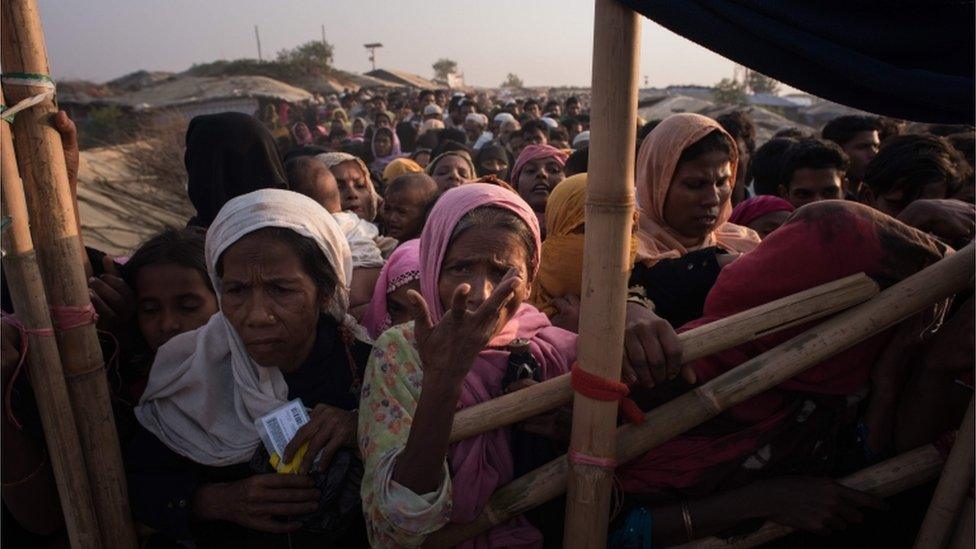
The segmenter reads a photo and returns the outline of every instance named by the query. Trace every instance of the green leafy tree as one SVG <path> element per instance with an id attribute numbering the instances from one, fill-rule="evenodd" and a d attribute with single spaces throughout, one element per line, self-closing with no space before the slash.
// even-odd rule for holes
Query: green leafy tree
<path id="1" fill-rule="evenodd" d="M 752 93 L 756 94 L 760 93 L 777 94 L 780 84 L 778 81 L 761 73 L 749 70 L 747 76 L 746 83 L 749 89 Z"/>
<path id="2" fill-rule="evenodd" d="M 436 79 L 447 81 L 449 75 L 456 73 L 458 65 L 456 61 L 446 58 L 441 58 L 432 65 Z"/>
<path id="3" fill-rule="evenodd" d="M 193 65 L 188 71 L 189 75 L 205 77 L 236 76 L 263 76 L 298 85 L 303 77 L 325 75 L 330 73 L 333 59 L 333 45 L 318 40 L 311 41 L 291 49 L 281 50 L 274 61 L 265 61 L 253 59 L 219 60 L 208 63 Z"/>
<path id="4" fill-rule="evenodd" d="M 501 87 L 506 88 L 523 88 L 524 84 L 521 78 L 517 75 L 513 73 L 508 73 L 506 81 L 501 84 Z"/>
<path id="5" fill-rule="evenodd" d="M 714 102 L 720 105 L 727 105 L 742 106 L 747 104 L 746 91 L 746 86 L 734 80 L 728 78 L 724 78 L 714 86 L 713 95 Z"/>
<path id="6" fill-rule="evenodd" d="M 333 45 L 319 40 L 307 42 L 294 48 L 281 50 L 277 56 L 277 61 L 282 64 L 291 65 L 296 69 L 307 74 L 320 74 L 327 73 L 333 63 Z"/>

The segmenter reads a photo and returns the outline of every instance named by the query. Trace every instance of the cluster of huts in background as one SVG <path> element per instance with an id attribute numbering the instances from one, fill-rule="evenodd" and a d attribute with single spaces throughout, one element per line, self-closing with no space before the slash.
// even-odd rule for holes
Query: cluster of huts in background
<path id="1" fill-rule="evenodd" d="M 139 71 L 102 84 L 80 81 L 59 81 L 58 104 L 89 133 L 100 134 L 99 124 L 117 126 L 130 125 L 137 121 L 154 123 L 164 116 L 178 115 L 187 120 L 199 114 L 232 111 L 255 114 L 267 103 L 298 104 L 318 100 L 331 94 L 341 94 L 361 90 L 430 89 L 447 88 L 446 84 L 404 71 L 389 69 L 378 69 L 364 74 L 333 70 L 326 76 L 316 76 L 286 83 L 266 76 L 246 75 L 222 76 L 196 76 L 186 72 Z M 858 111 L 804 94 L 756 94 L 747 96 L 748 105 L 734 107 L 749 110 L 758 126 L 760 142 L 784 127 L 794 126 L 809 132 L 836 116 Z M 715 102 L 712 88 L 695 86 L 673 86 L 666 88 L 651 88 L 640 90 L 639 115 L 646 120 L 660 119 L 677 112 L 696 112 L 713 116 L 732 108 Z M 478 91 L 510 97 L 543 95 L 561 97 L 572 95 L 589 96 L 589 89 L 536 87 L 517 90 L 507 89 L 469 88 L 464 91 Z M 104 138 L 86 141 L 89 146 L 114 141 Z"/>
<path id="2" fill-rule="evenodd" d="M 382 68 L 362 75 L 332 69 L 327 76 L 310 76 L 285 82 L 262 75 L 203 76 L 192 74 L 192 70 L 182 73 L 139 71 L 102 84 L 80 81 L 59 81 L 57 102 L 79 125 L 82 150 L 78 192 L 85 241 L 110 253 L 123 254 L 132 250 L 144 239 L 167 226 L 181 226 L 192 212 L 185 198 L 182 150 L 186 123 L 196 115 L 229 111 L 256 114 L 268 104 L 301 104 L 365 89 L 372 93 L 397 90 L 446 89 L 448 84 L 403 71 Z M 762 143 L 781 128 L 794 127 L 810 133 L 835 116 L 858 111 L 803 94 L 758 94 L 747 96 L 747 105 L 731 106 L 718 103 L 709 87 L 675 86 L 662 89 L 641 89 L 638 114 L 646 120 L 662 119 L 676 112 L 695 112 L 715 116 L 736 108 L 748 110 L 757 126 L 757 142 Z M 503 101 L 528 96 L 562 98 L 574 95 L 589 103 L 589 88 L 466 88 L 466 92 L 493 94 Z"/>

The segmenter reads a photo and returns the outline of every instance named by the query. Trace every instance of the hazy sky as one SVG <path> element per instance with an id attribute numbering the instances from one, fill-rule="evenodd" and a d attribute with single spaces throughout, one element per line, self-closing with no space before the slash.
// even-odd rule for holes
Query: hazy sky
<path id="1" fill-rule="evenodd" d="M 54 78 L 83 78 L 101 82 L 138 69 L 180 71 L 197 62 L 257 56 L 253 26 L 259 24 L 262 48 L 265 59 L 284 49 L 321 37 L 321 25 L 325 25 L 326 39 L 334 45 L 336 68 L 357 72 L 370 71 L 365 42 L 381 42 L 385 47 L 378 51 L 378 68 L 396 68 L 432 77 L 431 64 L 442 56 L 456 60 L 469 85 L 499 86 L 509 71 L 519 75 L 527 85 L 589 85 L 592 53 L 593 2 L 589 0 L 463 0 L 441 1 L 405 0 L 172 0 L 89 0 L 83 1 L 39 0 Z M 651 87 L 672 84 L 712 84 L 732 74 L 733 63 L 645 19 L 642 25 L 641 77 L 646 76 Z"/>

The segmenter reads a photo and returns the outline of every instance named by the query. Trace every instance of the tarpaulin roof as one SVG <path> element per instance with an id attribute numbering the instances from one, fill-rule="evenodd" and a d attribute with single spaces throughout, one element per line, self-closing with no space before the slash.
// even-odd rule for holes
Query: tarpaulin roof
<path id="1" fill-rule="evenodd" d="M 623 0 L 619 2 L 673 31 L 721 55 L 799 89 L 836 102 L 883 115 L 924 122 L 973 123 L 976 112 L 974 105 L 974 67 L 976 60 L 974 33 L 974 4 L 972 0 L 918 0 L 898 2 L 859 0 Z"/>

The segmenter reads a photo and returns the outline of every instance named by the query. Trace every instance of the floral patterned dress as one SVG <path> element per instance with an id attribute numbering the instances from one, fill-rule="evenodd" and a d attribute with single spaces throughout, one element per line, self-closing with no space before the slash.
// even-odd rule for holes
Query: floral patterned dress
<path id="1" fill-rule="evenodd" d="M 446 525 L 450 520 L 452 500 L 452 484 L 446 457 L 443 466 L 443 479 L 435 492 L 419 495 L 394 481 L 392 477 L 397 457 L 404 449 L 421 392 L 423 372 L 411 322 L 388 330 L 376 339 L 363 381 L 359 415 L 359 444 L 365 468 L 361 491 L 371 547 L 419 547 L 428 535 Z"/>

